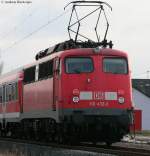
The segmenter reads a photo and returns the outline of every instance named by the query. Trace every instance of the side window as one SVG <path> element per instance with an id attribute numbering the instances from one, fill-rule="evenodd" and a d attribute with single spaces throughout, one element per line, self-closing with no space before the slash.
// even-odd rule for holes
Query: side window
<path id="1" fill-rule="evenodd" d="M 35 66 L 28 68 L 24 70 L 24 83 L 30 83 L 35 81 Z"/>
<path id="2" fill-rule="evenodd" d="M 0 103 L 2 103 L 2 95 L 3 91 L 2 90 L 2 85 L 0 88 Z"/>
<path id="3" fill-rule="evenodd" d="M 11 87 L 12 93 L 12 100 L 15 100 L 15 83 L 13 83 Z"/>
<path id="4" fill-rule="evenodd" d="M 3 95 L 2 100 L 4 102 L 6 102 L 6 97 L 5 99 L 6 95 L 6 86 L 4 84 L 2 88 L 3 88 L 3 90 L 2 95 L 3 93 L 2 97 Z"/>
<path id="5" fill-rule="evenodd" d="M 16 82 L 17 83 L 13 83 L 11 86 L 12 96 L 12 100 L 17 100 L 18 98 L 18 83 Z"/>
<path id="6" fill-rule="evenodd" d="M 53 61 L 49 61 L 39 64 L 39 74 L 38 79 L 42 79 L 53 76 Z"/>
<path id="7" fill-rule="evenodd" d="M 18 83 L 17 82 L 13 82 L 13 83 L 5 85 L 6 86 L 0 87 L 0 103 L 2 103 L 2 101 L 5 102 L 13 101 L 18 99 Z"/>
<path id="8" fill-rule="evenodd" d="M 9 85 L 6 85 L 6 102 L 11 101 L 12 97 L 11 86 L 11 84 L 7 84 Z"/>

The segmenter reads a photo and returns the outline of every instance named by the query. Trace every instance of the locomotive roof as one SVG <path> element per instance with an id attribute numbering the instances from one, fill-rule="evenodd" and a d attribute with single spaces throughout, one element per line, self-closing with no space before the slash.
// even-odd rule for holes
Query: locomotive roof
<path id="1" fill-rule="evenodd" d="M 79 49 L 75 49 L 63 51 L 65 52 L 61 55 L 67 56 L 65 55 L 96 55 L 111 56 L 116 56 L 127 57 L 127 54 L 124 52 L 118 50 L 107 48 L 105 48 L 99 49 L 99 52 L 93 52 L 98 49 L 94 48 L 81 48 Z"/>
<path id="2" fill-rule="evenodd" d="M 73 49 L 62 51 L 55 53 L 54 53 L 43 58 L 38 60 L 39 61 L 35 61 L 32 63 L 24 66 L 12 71 L 1 76 L 0 77 L 0 83 L 5 83 L 3 82 L 19 78 L 19 74 L 25 69 L 35 65 L 52 59 L 56 57 L 64 57 L 62 58 L 69 56 L 82 56 L 95 55 L 112 56 L 128 57 L 126 53 L 118 50 L 108 48 L 104 48 L 100 49 L 100 52 L 98 53 L 94 53 L 94 48 L 80 48 L 76 49 Z"/>
<path id="3" fill-rule="evenodd" d="M 81 56 L 96 55 L 111 56 L 117 56 L 124 57 L 128 57 L 126 53 L 122 51 L 117 50 L 109 48 L 103 48 L 99 50 L 99 53 L 94 53 L 94 49 L 96 48 L 80 48 L 76 49 L 71 49 L 63 51 L 62 51 L 56 53 L 52 53 L 52 54 L 47 56 L 40 59 L 35 62 L 32 63 L 25 66 L 24 65 L 24 69 L 25 69 L 31 66 L 47 61 L 56 57 L 60 57 L 64 58 L 62 57 L 73 56 Z"/>

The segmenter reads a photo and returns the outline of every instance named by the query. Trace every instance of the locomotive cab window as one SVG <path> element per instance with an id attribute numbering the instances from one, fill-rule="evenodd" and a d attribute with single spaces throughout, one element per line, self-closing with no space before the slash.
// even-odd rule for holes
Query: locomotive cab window
<path id="1" fill-rule="evenodd" d="M 53 75 L 53 61 L 49 61 L 39 64 L 39 77 L 37 78 L 42 79 L 49 77 L 52 77 Z"/>
<path id="2" fill-rule="evenodd" d="M 35 66 L 28 68 L 24 70 L 24 83 L 30 83 L 35 81 Z"/>
<path id="3" fill-rule="evenodd" d="M 70 58 L 66 58 L 65 65 L 66 63 L 66 72 L 72 74 L 88 73 L 92 72 L 94 68 L 93 66 L 93 62 L 91 58 L 85 58 L 81 57 L 83 58 L 77 58 L 74 57 Z"/>
<path id="4" fill-rule="evenodd" d="M 128 69 L 127 60 L 124 58 L 104 58 L 103 61 L 103 71 L 107 73 L 120 74 L 126 74 L 128 73 Z"/>

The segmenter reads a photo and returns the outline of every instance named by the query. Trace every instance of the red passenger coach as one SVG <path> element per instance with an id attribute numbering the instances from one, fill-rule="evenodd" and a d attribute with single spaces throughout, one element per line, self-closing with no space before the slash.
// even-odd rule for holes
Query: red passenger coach
<path id="1" fill-rule="evenodd" d="M 5 75 L 0 78 L 0 120 L 4 123 L 0 126 L 2 127 L 6 125 L 4 124 L 8 122 L 9 121 L 13 121 L 11 120 L 18 121 L 19 116 L 22 111 L 23 106 L 22 95 L 22 88 L 23 84 L 22 83 L 23 77 L 23 73 L 18 71 L 19 72 L 15 72 L 11 73 Z"/>

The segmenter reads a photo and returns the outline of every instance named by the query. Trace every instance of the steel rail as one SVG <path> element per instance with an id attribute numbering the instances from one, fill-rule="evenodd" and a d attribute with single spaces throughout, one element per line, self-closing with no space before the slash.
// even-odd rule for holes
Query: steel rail
<path id="1" fill-rule="evenodd" d="M 79 145 L 73 145 L 61 144 L 53 143 L 41 142 L 25 140 L 16 139 L 4 138 L 0 138 L 0 141 L 9 142 L 12 144 L 12 143 L 25 144 L 29 144 L 47 147 L 47 148 L 50 147 L 65 149 L 72 150 L 77 150 L 93 152 L 100 153 L 111 154 L 119 156 L 135 156 L 133 155 L 140 156 L 149 156 L 150 154 L 150 150 L 146 149 L 136 148 L 131 148 L 115 146 L 108 147 L 104 145 L 96 145 L 83 143 Z"/>

